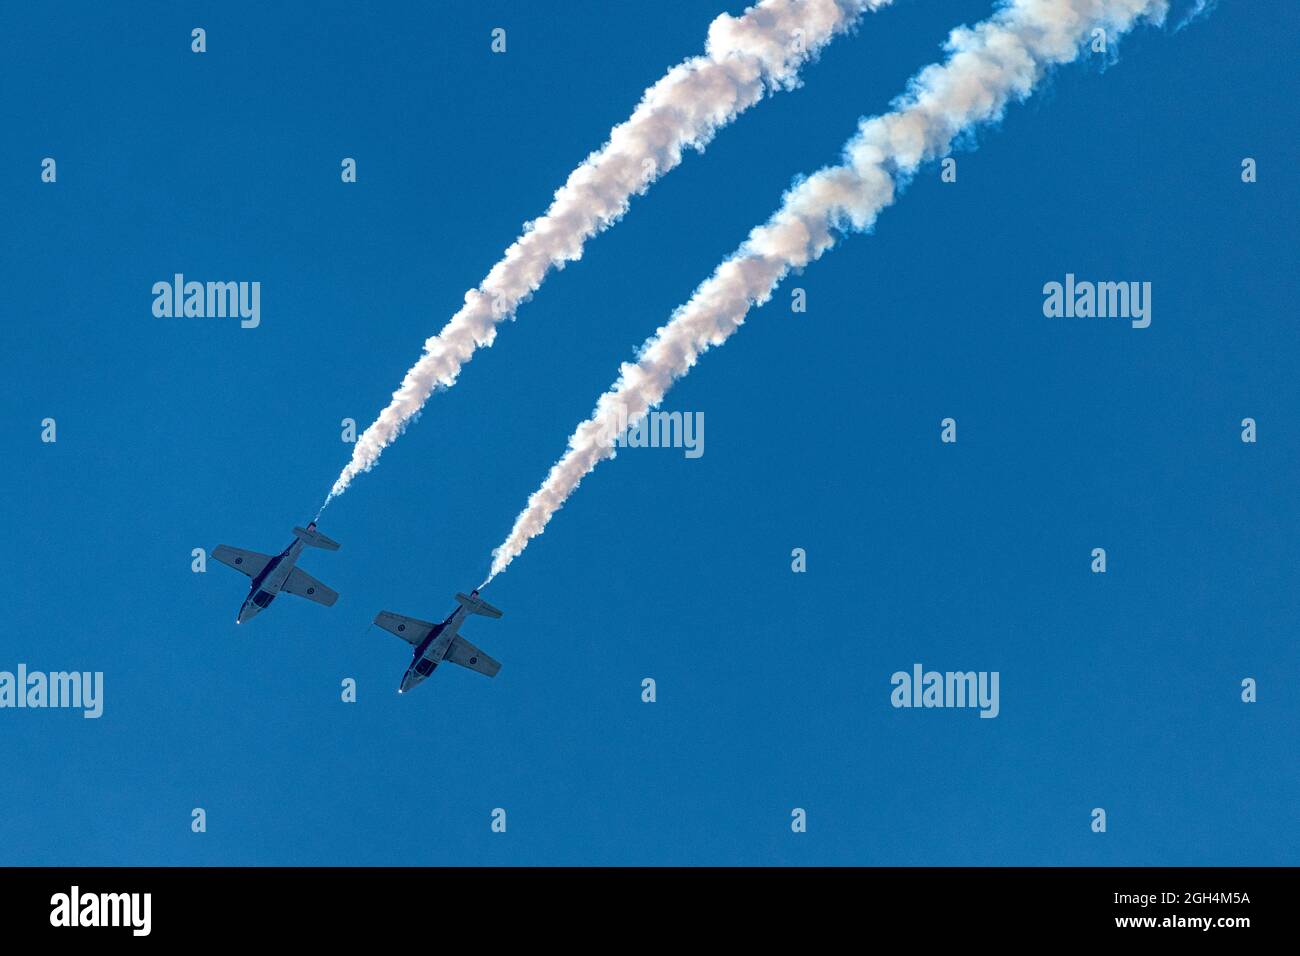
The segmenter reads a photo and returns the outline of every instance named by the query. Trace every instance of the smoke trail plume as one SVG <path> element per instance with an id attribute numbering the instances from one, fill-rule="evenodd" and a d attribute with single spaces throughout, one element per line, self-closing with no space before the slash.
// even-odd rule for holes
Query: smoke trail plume
<path id="1" fill-rule="evenodd" d="M 582 256 L 584 241 L 618 221 L 626 213 L 631 196 L 645 192 L 654 181 L 681 163 L 683 148 L 704 149 L 718 130 L 773 91 L 795 88 L 799 69 L 839 34 L 852 28 L 864 12 L 887 6 L 893 0 L 761 0 L 738 17 L 722 14 L 710 24 L 705 54 L 679 63 L 646 92 L 630 118 L 612 130 L 607 142 L 573 171 L 543 216 L 531 222 L 477 288 L 466 292 L 464 305 L 437 334 L 425 341 L 423 354 L 406 375 L 388 405 L 356 441 L 351 458 L 335 482 L 321 510 L 346 489 L 356 475 L 373 467 L 385 448 L 397 438 L 438 386 L 450 387 L 477 348 L 492 345 L 498 323 L 513 317 L 516 309 L 534 293 L 550 271 Z"/>
<path id="2" fill-rule="evenodd" d="M 599 462 L 615 454 L 612 443 L 620 424 L 635 426 L 707 349 L 722 344 L 743 322 L 748 310 L 767 301 L 784 276 L 820 257 L 846 232 L 867 230 L 922 163 L 949 154 L 957 137 L 980 124 L 997 121 L 1010 101 L 1026 98 L 1049 68 L 1075 60 L 1094 29 L 1104 28 L 1110 41 L 1143 18 L 1162 23 L 1168 0 L 1008 0 L 987 22 L 953 31 L 946 44 L 947 60 L 923 68 L 888 113 L 861 121 L 856 135 L 845 146 L 842 164 L 820 170 L 788 190 L 780 209 L 728 258 L 643 346 L 636 362 L 622 364 L 620 379 L 599 400 L 591 417 L 577 427 L 564 454 L 517 518 L 507 539 L 494 551 L 489 582 L 518 556 Z"/>

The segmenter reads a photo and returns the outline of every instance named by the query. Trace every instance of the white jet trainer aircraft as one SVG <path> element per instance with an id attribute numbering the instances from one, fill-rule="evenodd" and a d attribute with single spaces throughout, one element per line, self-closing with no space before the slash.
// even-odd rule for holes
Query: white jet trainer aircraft
<path id="1" fill-rule="evenodd" d="M 224 545 L 218 546 L 212 553 L 212 557 L 251 578 L 250 591 L 239 612 L 235 623 L 244 623 L 269 605 L 279 593 L 284 592 L 300 596 L 326 606 L 333 606 L 339 594 L 294 565 L 306 545 L 333 551 L 338 550 L 340 545 L 316 530 L 316 522 L 312 522 L 304 529 L 296 526 L 293 530 L 296 539 L 280 554 L 272 556 Z"/>
<path id="2" fill-rule="evenodd" d="M 502 612 L 480 598 L 475 590 L 468 595 L 457 593 L 455 597 L 459 605 L 440 625 L 385 611 L 379 613 L 373 622 L 414 646 L 414 655 L 402 678 L 397 692 L 404 693 L 427 678 L 441 661 L 449 661 L 490 677 L 496 676 L 501 664 L 458 635 L 459 628 L 468 614 L 473 613 L 496 619 L 502 617 Z"/>

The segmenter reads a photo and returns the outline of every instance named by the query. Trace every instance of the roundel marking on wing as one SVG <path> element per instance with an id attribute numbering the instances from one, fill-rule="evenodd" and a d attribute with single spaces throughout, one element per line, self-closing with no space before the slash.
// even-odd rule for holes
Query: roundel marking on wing
<path id="1" fill-rule="evenodd" d="M 242 564 L 244 559 L 242 557 L 238 557 L 234 560 L 236 564 Z"/>
<path id="2" fill-rule="evenodd" d="M 307 590 L 307 594 L 310 595 L 315 593 L 315 588 L 310 586 Z"/>
<path id="3" fill-rule="evenodd" d="M 477 657 L 471 657 L 468 662 L 472 665 L 477 663 L 478 659 Z"/>
<path id="4" fill-rule="evenodd" d="M 405 629 L 405 624 L 399 624 L 398 627 L 398 631 L 404 631 Z"/>

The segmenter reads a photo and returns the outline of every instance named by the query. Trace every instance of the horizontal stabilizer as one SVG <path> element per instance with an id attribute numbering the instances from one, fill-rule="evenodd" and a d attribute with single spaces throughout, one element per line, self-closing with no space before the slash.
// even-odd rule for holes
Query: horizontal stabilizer
<path id="1" fill-rule="evenodd" d="M 336 551 L 340 548 L 339 544 L 313 528 L 307 529 L 295 527 L 292 532 L 307 545 L 332 551 Z"/>
<path id="2" fill-rule="evenodd" d="M 403 639 L 413 645 L 418 645 L 439 626 L 434 624 L 387 611 L 381 611 L 375 618 L 373 623 Z"/>
<path id="3" fill-rule="evenodd" d="M 502 618 L 502 612 L 476 596 L 470 596 L 462 593 L 458 593 L 454 596 L 459 603 L 472 613 L 478 614 L 492 618 Z"/>

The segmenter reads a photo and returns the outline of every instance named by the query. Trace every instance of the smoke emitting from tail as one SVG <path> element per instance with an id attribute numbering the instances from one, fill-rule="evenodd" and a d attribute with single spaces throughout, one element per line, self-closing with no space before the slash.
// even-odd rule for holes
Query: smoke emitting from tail
<path id="1" fill-rule="evenodd" d="M 508 537 L 494 552 L 489 582 L 511 564 L 601 460 L 613 456 L 618 423 L 634 427 L 708 348 L 720 345 L 741 325 L 750 308 L 765 303 L 790 270 L 802 268 L 830 249 L 844 232 L 868 230 L 922 163 L 949 154 L 957 137 L 979 125 L 999 120 L 1009 102 L 1026 98 L 1051 67 L 1073 61 L 1095 29 L 1104 29 L 1109 43 L 1142 19 L 1163 22 L 1168 0 L 1010 0 L 986 22 L 953 31 L 946 44 L 947 60 L 924 68 L 886 114 L 861 121 L 858 132 L 845 146 L 842 162 L 798 182 L 785 194 L 781 208 L 699 287 L 690 299 L 643 346 L 636 362 L 622 364 L 619 381 L 599 399 L 592 416 L 577 427 L 564 454 L 518 516 Z"/>
<path id="2" fill-rule="evenodd" d="M 681 163 L 683 148 L 704 149 L 718 131 L 771 92 L 797 87 L 799 69 L 839 34 L 852 29 L 864 12 L 888 6 L 893 0 L 762 0 L 738 17 L 722 14 L 710 24 L 705 55 L 693 57 L 676 66 L 646 92 L 630 119 L 613 129 L 606 144 L 575 169 L 542 217 L 526 224 L 524 230 L 478 287 L 465 293 L 465 304 L 436 335 L 425 341 L 423 354 L 406 375 L 388 405 L 356 441 L 351 458 L 335 482 L 320 511 L 346 490 L 357 474 L 370 470 L 439 386 L 450 387 L 477 348 L 492 345 L 498 324 L 514 316 L 515 310 L 535 292 L 549 272 L 581 257 L 585 240 L 617 222 L 626 212 L 632 196 L 645 192 L 654 181 Z"/>

